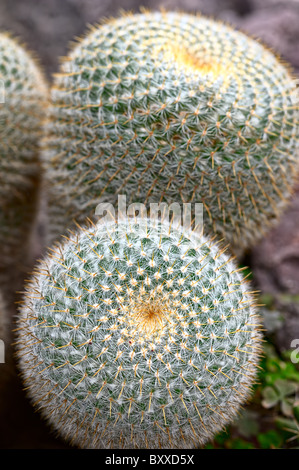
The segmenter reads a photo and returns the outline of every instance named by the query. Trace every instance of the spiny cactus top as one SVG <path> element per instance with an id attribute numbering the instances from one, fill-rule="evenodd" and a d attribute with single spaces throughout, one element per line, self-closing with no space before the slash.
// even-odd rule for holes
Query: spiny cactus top
<path id="1" fill-rule="evenodd" d="M 38 182 L 40 173 L 39 152 L 39 141 L 42 131 L 42 122 L 45 117 L 47 98 L 47 86 L 37 63 L 21 44 L 3 32 L 0 36 L 0 268 L 12 263 L 13 258 L 28 237 L 34 208 L 35 198 L 34 192 Z"/>
<path id="2" fill-rule="evenodd" d="M 17 352 L 25 386 L 32 400 L 51 425 L 73 444 L 86 448 L 116 447 L 133 448 L 187 448 L 203 444 L 235 416 L 240 405 L 246 401 L 255 376 L 260 336 L 253 295 L 249 290 L 244 277 L 233 261 L 211 240 L 193 233 L 174 229 L 169 224 L 137 219 L 135 221 L 95 226 L 89 230 L 84 229 L 56 248 L 38 267 L 28 287 L 20 313 L 18 329 Z"/>
<path id="3" fill-rule="evenodd" d="M 63 63 L 52 90 L 51 121 L 48 128 L 45 156 L 52 193 L 49 197 L 52 240 L 69 227 L 73 218 L 80 221 L 93 212 L 98 200 L 115 201 L 116 194 L 124 194 L 134 202 L 183 201 L 203 202 L 205 210 L 205 226 L 207 231 L 214 231 L 221 238 L 225 237 L 237 251 L 255 242 L 269 223 L 276 219 L 290 193 L 298 163 L 298 108 L 295 95 L 295 82 L 288 70 L 272 53 L 256 41 L 224 24 L 203 17 L 186 14 L 153 12 L 121 17 L 96 27 L 75 46 Z"/>

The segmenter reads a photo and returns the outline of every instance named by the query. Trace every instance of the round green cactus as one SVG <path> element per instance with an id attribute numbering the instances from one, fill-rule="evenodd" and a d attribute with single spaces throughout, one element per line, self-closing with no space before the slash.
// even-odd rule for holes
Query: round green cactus
<path id="1" fill-rule="evenodd" d="M 260 334 L 254 296 L 244 277 L 233 261 L 214 241 L 192 231 L 182 231 L 165 222 L 141 218 L 117 223 L 99 224 L 83 229 L 53 250 L 38 266 L 27 288 L 18 322 L 17 355 L 25 386 L 32 401 L 50 425 L 72 444 L 84 448 L 187 448 L 202 445 L 234 418 L 239 408 L 248 399 L 255 377 L 260 347 Z"/>
<path id="2" fill-rule="evenodd" d="M 277 218 L 290 195 L 298 165 L 298 103 L 295 96 L 296 84 L 287 67 L 260 43 L 226 25 L 201 16 L 177 13 L 146 12 L 114 19 L 92 29 L 86 37 L 79 41 L 62 64 L 52 90 L 52 102 L 45 146 L 45 162 L 49 185 L 49 243 L 72 226 L 74 218 L 80 223 L 94 214 L 96 203 L 104 201 L 115 203 L 118 194 L 125 194 L 130 202 L 201 202 L 204 206 L 206 231 L 225 239 L 237 253 L 253 244 Z"/>
<path id="3" fill-rule="evenodd" d="M 15 272 L 23 261 L 32 228 L 37 202 L 37 193 L 40 181 L 40 175 L 41 171 L 39 158 L 40 144 L 48 97 L 47 86 L 38 65 L 25 48 L 8 35 L 3 33 L 0 36 L 0 183 L 0 273 L 1 285 L 8 282 L 9 278 L 8 271 L 12 266 Z"/>

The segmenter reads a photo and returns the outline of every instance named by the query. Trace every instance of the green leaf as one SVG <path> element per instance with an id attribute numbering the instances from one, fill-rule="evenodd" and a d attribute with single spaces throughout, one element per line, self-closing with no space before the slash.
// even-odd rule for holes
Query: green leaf
<path id="1" fill-rule="evenodd" d="M 276 389 L 279 393 L 280 397 L 283 398 L 290 395 L 295 393 L 298 388 L 298 384 L 295 383 L 287 380 L 277 379 L 274 383 L 274 385 Z"/>
<path id="2" fill-rule="evenodd" d="M 251 436 L 255 436 L 258 434 L 259 430 L 259 423 L 258 419 L 259 417 L 258 413 L 253 412 L 246 410 L 247 411 L 243 411 L 242 415 L 238 421 L 237 421 L 236 425 L 240 434 L 246 438 L 250 438 Z"/>
<path id="3" fill-rule="evenodd" d="M 230 448 L 233 449 L 253 449 L 255 448 L 253 444 L 242 439 L 234 439 L 231 444 Z"/>
<path id="4" fill-rule="evenodd" d="M 293 402 L 290 400 L 282 400 L 281 405 L 281 410 L 283 414 L 284 415 L 288 417 L 293 417 Z"/>
<path id="5" fill-rule="evenodd" d="M 293 405 L 293 415 L 299 424 L 299 404 L 297 400 Z"/>
<path id="6" fill-rule="evenodd" d="M 299 435 L 299 425 L 294 419 L 290 419 L 281 417 L 277 417 L 275 420 L 276 423 L 279 428 L 286 431 L 290 432 L 294 434 L 298 433 L 298 437 Z"/>
<path id="7" fill-rule="evenodd" d="M 279 401 L 280 397 L 276 391 L 273 387 L 267 386 L 262 391 L 263 400 L 262 401 L 262 406 L 265 408 L 271 408 L 276 405 Z"/>
<path id="8" fill-rule="evenodd" d="M 269 430 L 268 432 L 262 433 L 257 436 L 257 439 L 259 443 L 261 448 L 265 449 L 278 448 L 281 446 L 282 440 L 281 436 L 279 435 L 277 431 L 273 430 Z"/>

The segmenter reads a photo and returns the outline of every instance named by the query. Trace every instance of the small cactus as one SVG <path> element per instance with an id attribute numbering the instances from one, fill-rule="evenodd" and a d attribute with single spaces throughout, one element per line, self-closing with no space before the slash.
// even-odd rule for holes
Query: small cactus
<path id="1" fill-rule="evenodd" d="M 295 96 L 296 84 L 288 68 L 270 51 L 256 41 L 226 25 L 204 17 L 181 13 L 146 12 L 110 20 L 100 26 L 92 28 L 88 35 L 78 42 L 63 63 L 54 83 L 44 156 L 49 189 L 49 244 L 73 225 L 74 219 L 81 223 L 93 215 L 97 203 L 104 201 L 115 203 L 118 194 L 124 194 L 130 202 L 203 202 L 206 231 L 226 239 L 235 253 L 241 252 L 256 242 L 277 219 L 291 193 L 298 167 L 298 103 Z"/>
<path id="2" fill-rule="evenodd" d="M 204 444 L 233 419 L 239 408 L 248 399 L 255 376 L 260 346 L 260 332 L 254 297 L 241 270 L 237 268 L 233 260 L 210 239 L 194 232 L 175 228 L 166 222 L 136 219 L 115 223 L 99 224 L 81 230 L 56 247 L 37 267 L 27 287 L 18 322 L 16 347 L 19 366 L 29 397 L 55 431 L 72 444 L 82 448 L 189 448 Z"/>
<path id="3" fill-rule="evenodd" d="M 0 85 L 1 89 L 0 118 L 0 257 L 0 282 L 2 287 L 10 282 L 8 272 L 12 266 L 15 272 L 24 261 L 35 214 L 37 203 L 37 193 L 40 182 L 41 165 L 39 159 L 39 148 L 48 97 L 48 93 L 44 78 L 36 62 L 22 45 L 5 33 L 0 33 Z"/>

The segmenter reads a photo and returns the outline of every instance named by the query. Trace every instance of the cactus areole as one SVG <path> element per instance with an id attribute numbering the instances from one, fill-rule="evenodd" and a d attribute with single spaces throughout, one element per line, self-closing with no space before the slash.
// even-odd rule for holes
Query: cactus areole
<path id="1" fill-rule="evenodd" d="M 226 239 L 237 253 L 254 243 L 278 217 L 291 193 L 298 164 L 298 104 L 295 81 L 288 69 L 273 53 L 256 41 L 222 23 L 200 16 L 178 13 L 150 12 L 113 19 L 93 28 L 86 37 L 79 41 L 63 62 L 52 89 L 52 103 L 45 147 L 45 159 L 50 188 L 49 205 L 51 235 L 53 239 L 66 231 L 74 217 L 80 223 L 93 213 L 98 201 L 115 202 L 117 194 L 124 194 L 133 202 L 200 202 L 204 204 L 206 232 Z"/>
<path id="2" fill-rule="evenodd" d="M 137 219 L 133 221 L 98 225 L 81 231 L 59 246 L 38 267 L 27 289 L 19 320 L 18 358 L 25 385 L 33 402 L 53 428 L 72 444 L 84 448 L 192 448 L 205 443 L 234 418 L 240 406 L 248 399 L 255 376 L 260 346 L 259 324 L 254 305 L 254 298 L 241 271 L 237 269 L 232 258 L 228 257 L 212 240 L 191 232 L 182 232 L 165 223 Z"/>

